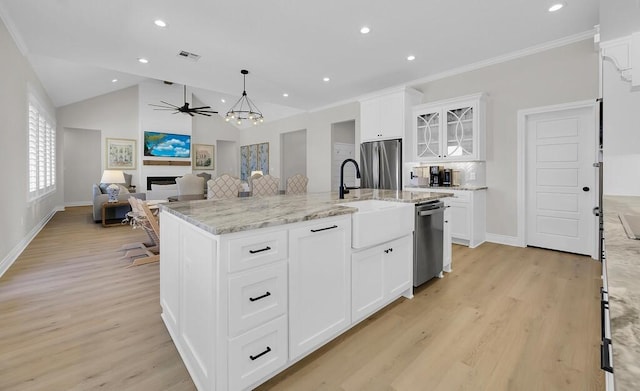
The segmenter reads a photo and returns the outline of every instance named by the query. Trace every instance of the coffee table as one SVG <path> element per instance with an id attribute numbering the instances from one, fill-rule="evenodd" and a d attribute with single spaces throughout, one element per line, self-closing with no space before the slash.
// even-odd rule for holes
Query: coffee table
<path id="1" fill-rule="evenodd" d="M 116 208 L 126 206 L 130 206 L 129 201 L 119 201 L 115 202 L 104 202 L 101 209 L 102 225 L 104 227 L 108 227 L 117 225 L 121 225 L 123 218 L 113 219 L 106 219 L 107 212 L 106 214 L 107 209 Z"/>

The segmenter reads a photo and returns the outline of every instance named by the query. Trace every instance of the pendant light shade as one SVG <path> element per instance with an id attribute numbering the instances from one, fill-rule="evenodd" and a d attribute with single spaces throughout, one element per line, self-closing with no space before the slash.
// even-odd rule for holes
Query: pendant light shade
<path id="1" fill-rule="evenodd" d="M 255 125 L 264 121 L 264 117 L 260 111 L 247 95 L 246 90 L 246 75 L 250 72 L 247 70 L 241 70 L 241 74 L 243 75 L 243 90 L 242 95 L 226 114 L 225 119 L 227 122 L 231 121 L 235 121 L 237 125 L 241 125 L 243 120 L 249 120 Z"/>

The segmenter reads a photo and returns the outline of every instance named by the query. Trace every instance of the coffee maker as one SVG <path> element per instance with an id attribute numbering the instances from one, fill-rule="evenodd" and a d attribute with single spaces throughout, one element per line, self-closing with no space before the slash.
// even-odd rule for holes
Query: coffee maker
<path id="1" fill-rule="evenodd" d="M 447 187 L 452 186 L 453 182 L 453 170 L 451 169 L 444 169 L 442 172 L 442 178 L 441 176 L 442 182 L 442 186 L 446 186 Z"/>
<path id="2" fill-rule="evenodd" d="M 441 173 L 444 167 L 440 166 L 430 166 L 429 169 L 429 185 L 433 187 L 442 186 L 442 177 Z"/>

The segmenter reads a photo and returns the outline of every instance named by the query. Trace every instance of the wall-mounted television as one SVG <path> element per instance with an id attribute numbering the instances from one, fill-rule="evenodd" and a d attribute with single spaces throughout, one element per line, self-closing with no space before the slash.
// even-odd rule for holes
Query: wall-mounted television
<path id="1" fill-rule="evenodd" d="M 144 156 L 147 157 L 172 158 L 191 158 L 191 136 L 186 134 L 177 134 L 160 132 L 144 131 Z"/>

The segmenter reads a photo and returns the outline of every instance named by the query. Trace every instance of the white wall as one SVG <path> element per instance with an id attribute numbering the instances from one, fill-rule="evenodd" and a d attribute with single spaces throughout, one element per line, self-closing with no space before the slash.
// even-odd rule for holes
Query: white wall
<path id="1" fill-rule="evenodd" d="M 134 86 L 58 108 L 57 115 L 59 128 L 91 129 L 101 132 L 100 154 L 94 158 L 99 162 L 102 171 L 106 166 L 106 138 L 137 139 L 139 148 L 138 131 L 139 126 L 138 119 L 138 86 Z M 140 164 L 138 160 L 135 170 L 126 170 L 126 172 L 133 175 L 131 183 L 140 189 Z M 93 178 L 85 178 L 82 180 L 96 183 L 100 181 L 100 176 Z M 87 191 L 91 191 L 91 187 Z"/>
<path id="2" fill-rule="evenodd" d="M 237 148 L 229 149 L 230 144 L 237 141 L 241 132 L 232 125 L 225 121 L 220 115 L 215 114 L 210 117 L 202 116 L 195 116 L 193 119 L 193 143 L 214 145 L 217 163 L 214 170 L 206 170 L 213 178 L 225 173 L 230 173 L 239 176 L 239 147 L 236 143 Z M 194 96 L 194 107 L 199 107 L 207 105 L 211 106 L 214 111 L 216 110 L 223 111 L 222 107 L 216 107 L 213 102 L 203 102 Z M 230 142 L 226 144 L 218 145 L 219 140 L 225 140 Z M 200 170 L 194 171 L 194 173 L 203 172 Z M 233 170 L 229 169 L 233 166 Z"/>
<path id="3" fill-rule="evenodd" d="M 486 228 L 488 233 L 513 237 L 517 236 L 517 158 L 516 154 L 517 110 L 596 98 L 598 94 L 598 56 L 590 39 L 580 42 L 438 80 L 414 87 L 424 92 L 423 103 L 481 92 L 487 92 L 486 150 L 487 218 Z M 409 152 L 413 146 L 405 145 Z"/>
<path id="4" fill-rule="evenodd" d="M 97 130 L 85 129 L 64 128 L 64 157 L 63 161 L 64 179 L 64 202 L 66 206 L 92 205 L 92 185 L 100 180 L 102 173 L 102 165 L 100 160 L 101 152 L 101 132 Z"/>
<path id="5" fill-rule="evenodd" d="M 44 89 L 27 60 L 18 49 L 2 21 L 0 19 L 0 132 L 3 142 L 0 164 L 7 174 L 3 178 L 2 204 L 0 202 L 0 214 L 4 222 L 0 226 L 0 276 L 4 272 L 52 214 L 63 205 L 63 191 L 62 164 L 57 164 L 57 190 L 43 198 L 33 202 L 27 202 L 28 182 L 28 138 L 27 134 L 28 124 L 28 93 L 30 89 L 36 95 L 52 116 L 55 116 L 55 110 Z M 63 136 L 63 127 L 57 124 L 57 153 L 59 162 L 62 154 Z"/>
<path id="6" fill-rule="evenodd" d="M 604 193 L 608 195 L 640 195 L 640 114 L 640 90 L 632 91 L 630 82 L 622 80 L 619 73 L 610 61 L 604 61 L 602 66 L 603 90 L 603 152 L 604 170 L 603 185 Z"/>
<path id="7" fill-rule="evenodd" d="M 307 158 L 306 153 L 307 149 L 306 134 L 306 129 L 296 131 L 283 133 L 281 135 L 281 168 L 280 189 L 286 189 L 286 179 L 296 174 L 307 175 Z"/>
<path id="8" fill-rule="evenodd" d="M 302 114 L 280 120 L 272 121 L 266 119 L 264 123 L 241 131 L 239 146 L 265 142 L 270 142 L 270 175 L 281 177 L 282 173 L 280 165 L 280 134 L 301 129 L 307 129 L 307 174 L 309 178 L 308 191 L 313 192 L 331 191 L 331 124 L 351 120 L 356 120 L 356 139 L 359 139 L 359 106 L 358 102 L 354 102 L 319 111 Z"/>
<path id="9" fill-rule="evenodd" d="M 239 147 L 237 141 L 221 140 L 217 140 L 215 153 L 216 155 L 216 177 L 226 173 L 232 176 L 240 177 Z"/>
<path id="10" fill-rule="evenodd" d="M 182 113 L 172 114 L 173 111 L 156 110 L 151 104 L 159 104 L 163 101 L 179 106 L 184 105 L 184 94 L 183 85 L 174 84 L 169 85 L 157 80 L 145 80 L 138 85 L 139 91 L 139 125 L 137 133 L 138 147 L 138 163 L 140 170 L 141 189 L 146 189 L 146 176 L 181 176 L 192 171 L 190 166 L 143 165 L 143 160 L 167 160 L 159 158 L 143 156 L 144 131 L 152 131 L 192 135 L 192 117 Z M 187 101 L 192 102 L 191 95 L 188 90 Z M 192 143 L 195 143 L 192 136 Z"/>

